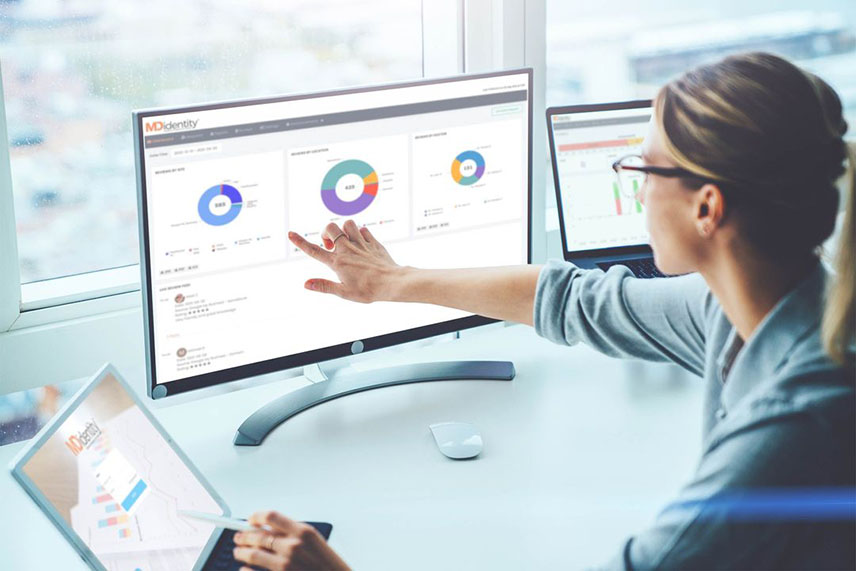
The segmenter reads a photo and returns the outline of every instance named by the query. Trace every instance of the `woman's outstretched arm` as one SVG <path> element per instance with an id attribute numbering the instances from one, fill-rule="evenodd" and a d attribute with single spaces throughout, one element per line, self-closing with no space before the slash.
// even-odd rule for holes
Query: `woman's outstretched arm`
<path id="1" fill-rule="evenodd" d="M 382 244 L 376 240 L 367 228 L 360 228 L 350 219 L 341 227 L 332 223 L 326 228 L 322 236 L 324 248 L 309 242 L 295 233 L 289 233 L 289 239 L 306 254 L 330 267 L 339 278 L 339 282 L 322 279 L 311 279 L 306 282 L 307 289 L 337 295 L 345 299 L 365 303 L 377 301 L 417 302 L 445 306 L 493 318 L 532 325 L 534 301 L 540 266 L 518 266 L 445 270 L 412 268 L 396 264 Z"/>

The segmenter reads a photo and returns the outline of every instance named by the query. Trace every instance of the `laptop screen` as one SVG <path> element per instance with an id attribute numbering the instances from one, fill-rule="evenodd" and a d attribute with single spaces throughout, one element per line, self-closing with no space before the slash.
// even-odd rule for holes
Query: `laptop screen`
<path id="1" fill-rule="evenodd" d="M 106 569 L 191 569 L 214 531 L 213 525 L 185 519 L 177 516 L 177 510 L 183 509 L 222 514 L 222 510 L 215 499 L 112 374 L 107 373 L 61 423 L 52 427 L 46 439 L 21 467 L 23 471 L 63 520 L 67 531 L 71 531 L 88 546 Z"/>
<path id="2" fill-rule="evenodd" d="M 650 105 L 640 103 L 636 108 L 604 110 L 602 105 L 597 110 L 551 114 L 551 129 L 554 166 L 554 173 L 557 177 L 558 205 L 561 211 L 565 252 L 585 251 L 648 244 L 643 207 L 634 195 L 633 189 L 621 189 L 611 165 L 618 159 L 629 154 L 639 154 L 652 112 Z M 641 178 L 633 180 L 634 189 L 641 185 Z"/>

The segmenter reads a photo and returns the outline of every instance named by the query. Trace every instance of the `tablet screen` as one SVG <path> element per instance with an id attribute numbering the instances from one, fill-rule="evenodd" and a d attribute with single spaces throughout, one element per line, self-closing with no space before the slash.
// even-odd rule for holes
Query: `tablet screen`
<path id="1" fill-rule="evenodd" d="M 112 374 L 107 373 L 90 393 L 84 398 L 23 465 L 22 469 L 74 533 L 91 549 L 104 567 L 110 570 L 168 570 L 191 569 L 214 531 L 215 526 L 178 517 L 177 510 L 193 510 L 222 514 L 222 508 Z"/>

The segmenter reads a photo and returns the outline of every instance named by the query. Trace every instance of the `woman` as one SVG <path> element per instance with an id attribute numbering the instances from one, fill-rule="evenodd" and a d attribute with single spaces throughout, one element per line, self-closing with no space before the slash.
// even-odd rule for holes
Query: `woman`
<path id="1" fill-rule="evenodd" d="M 585 342 L 609 355 L 675 362 L 705 379 L 703 454 L 693 479 L 651 527 L 628 541 L 609 565 L 618 568 L 856 568 L 856 512 L 852 502 L 856 480 L 856 416 L 854 412 L 854 228 L 853 199 L 856 174 L 850 173 L 848 201 L 835 276 L 828 276 L 818 257 L 818 248 L 833 232 L 839 200 L 836 182 L 844 172 L 845 159 L 856 160 L 843 139 L 846 129 L 839 98 L 824 81 L 769 53 L 737 55 L 691 71 L 660 89 L 641 162 L 629 159 L 615 163 L 617 173 L 646 173 L 639 198 L 644 203 L 656 265 L 666 274 L 688 274 L 667 279 L 639 280 L 621 266 L 602 272 L 553 261 L 544 266 L 438 271 L 398 266 L 366 228 L 358 228 L 353 221 L 326 227 L 323 249 L 291 233 L 291 242 L 335 271 L 341 282 L 313 279 L 305 284 L 310 289 L 365 303 L 382 300 L 434 303 L 500 319 L 533 325 L 538 333 L 558 343 Z M 236 535 L 238 560 L 272 568 L 346 568 L 345 563 L 310 530 L 273 512 L 256 515 L 253 522 L 270 524 L 275 534 L 259 530 Z M 844 510 L 822 510 L 844 498 Z"/>

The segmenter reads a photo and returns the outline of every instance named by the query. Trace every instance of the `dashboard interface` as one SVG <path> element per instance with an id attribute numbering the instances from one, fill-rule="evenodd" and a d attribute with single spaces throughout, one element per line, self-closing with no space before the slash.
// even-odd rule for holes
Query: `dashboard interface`
<path id="1" fill-rule="evenodd" d="M 368 228 L 399 264 L 429 268 L 479 267 L 527 263 L 528 257 L 530 98 L 529 73 L 525 71 L 290 99 L 244 102 L 163 112 L 141 112 L 137 118 L 150 336 L 150 360 L 159 385 L 256 363 L 470 316 L 460 311 L 419 304 L 359 304 L 303 289 L 308 278 L 337 279 L 330 270 L 301 252 L 286 239 L 290 230 L 317 244 L 327 223 L 351 220 Z"/>
<path id="2" fill-rule="evenodd" d="M 570 252 L 644 244 L 648 244 L 648 234 L 645 224 L 644 207 L 634 194 L 642 184 L 642 176 L 631 178 L 629 188 L 621 188 L 612 167 L 613 162 L 629 154 L 639 154 L 652 112 L 650 107 L 643 108 L 582 112 L 553 115 L 551 125 L 561 199 L 560 204 L 566 242 L 565 250 Z"/>

